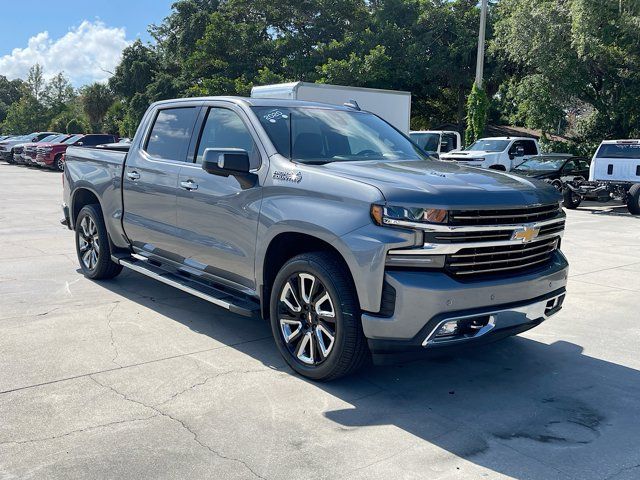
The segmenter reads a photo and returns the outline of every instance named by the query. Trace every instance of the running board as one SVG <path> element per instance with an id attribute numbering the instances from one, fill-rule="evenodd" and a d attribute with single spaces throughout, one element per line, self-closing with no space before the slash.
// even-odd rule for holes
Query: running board
<path id="1" fill-rule="evenodd" d="M 258 302 L 232 294 L 208 285 L 181 276 L 167 271 L 161 268 L 142 260 L 138 260 L 130 257 L 123 258 L 119 254 L 113 259 L 123 266 L 144 275 L 202 299 L 237 314 L 249 317 L 258 316 L 260 310 Z"/>

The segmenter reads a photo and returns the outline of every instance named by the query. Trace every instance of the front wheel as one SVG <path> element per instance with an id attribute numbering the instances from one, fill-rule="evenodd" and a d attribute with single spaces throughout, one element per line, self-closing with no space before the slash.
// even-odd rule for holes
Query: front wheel
<path id="1" fill-rule="evenodd" d="M 61 172 L 65 171 L 64 170 L 64 162 L 62 158 L 62 154 L 59 154 L 55 157 L 53 165 L 55 169 Z"/>
<path id="2" fill-rule="evenodd" d="M 627 206 L 630 213 L 634 215 L 640 215 L 640 184 L 634 184 L 629 190 L 627 197 Z"/>
<path id="3" fill-rule="evenodd" d="M 270 319 L 272 330 L 278 349 L 286 361 L 297 373 L 314 380 L 331 380 L 353 373 L 365 363 L 369 356 L 366 340 L 362 331 L 359 308 L 354 286 L 348 271 L 334 254 L 327 252 L 316 252 L 298 255 L 287 262 L 277 275 L 273 285 L 270 301 Z"/>
<path id="4" fill-rule="evenodd" d="M 92 204 L 82 208 L 77 217 L 75 227 L 75 239 L 77 254 L 81 269 L 86 277 L 97 280 L 113 278 L 121 272 L 122 266 L 112 261 L 108 237 L 102 214 L 99 205 Z"/>
<path id="5" fill-rule="evenodd" d="M 563 204 L 565 208 L 572 209 L 577 209 L 580 204 L 582 200 L 581 196 L 574 192 L 574 191 L 567 187 L 563 191 Z"/>

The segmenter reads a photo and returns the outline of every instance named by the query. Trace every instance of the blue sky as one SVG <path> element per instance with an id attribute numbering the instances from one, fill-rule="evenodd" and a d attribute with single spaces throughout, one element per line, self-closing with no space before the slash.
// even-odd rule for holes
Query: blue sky
<path id="1" fill-rule="evenodd" d="M 173 0 L 92 0 L 88 1 L 72 0 L 47 1 L 43 0 L 0 0 L 0 74 L 12 78 L 23 77 L 30 63 L 44 63 L 45 72 L 49 77 L 62 69 L 77 86 L 92 81 L 104 81 L 107 75 L 104 70 L 111 71 L 117 63 L 122 48 L 135 39 L 151 40 L 146 28 L 152 23 L 159 23 L 170 13 Z"/>

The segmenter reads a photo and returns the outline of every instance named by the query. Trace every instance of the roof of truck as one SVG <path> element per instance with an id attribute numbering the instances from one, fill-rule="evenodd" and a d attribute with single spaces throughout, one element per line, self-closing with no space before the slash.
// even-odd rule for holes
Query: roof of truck
<path id="1" fill-rule="evenodd" d="M 606 140 L 602 141 L 602 144 L 639 144 L 640 140 L 634 139 L 626 139 L 624 140 Z"/>
<path id="2" fill-rule="evenodd" d="M 208 97 L 194 97 L 159 101 L 152 104 L 155 106 L 160 105 L 199 101 L 224 101 L 239 104 L 243 104 L 252 107 L 315 107 L 328 108 L 346 111 L 355 111 L 353 108 L 331 104 L 317 102 L 272 98 L 256 98 L 233 96 L 210 96 Z"/>

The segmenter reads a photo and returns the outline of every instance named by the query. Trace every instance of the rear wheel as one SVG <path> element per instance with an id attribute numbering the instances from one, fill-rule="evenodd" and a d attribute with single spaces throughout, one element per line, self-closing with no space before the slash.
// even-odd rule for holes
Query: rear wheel
<path id="1" fill-rule="evenodd" d="M 627 206 L 630 213 L 634 215 L 640 215 L 640 184 L 634 184 L 629 190 L 627 196 Z"/>
<path id="2" fill-rule="evenodd" d="M 350 275 L 335 255 L 328 252 L 314 252 L 296 256 L 285 264 L 275 278 L 270 301 L 270 318 L 272 330 L 278 349 L 288 364 L 298 373 L 313 380 L 331 380 L 353 373 L 368 360 L 368 349 L 362 329 L 358 303 Z"/>
<path id="3" fill-rule="evenodd" d="M 113 278 L 121 272 L 122 266 L 112 261 L 108 236 L 101 211 L 99 205 L 92 204 L 83 207 L 77 217 L 75 227 L 75 237 L 77 254 L 81 269 L 86 277 L 93 279 L 106 279 Z"/>
<path id="4" fill-rule="evenodd" d="M 574 191 L 567 187 L 563 191 L 563 204 L 566 208 L 571 209 L 577 209 L 580 204 L 582 200 L 581 196 L 574 192 Z"/>

